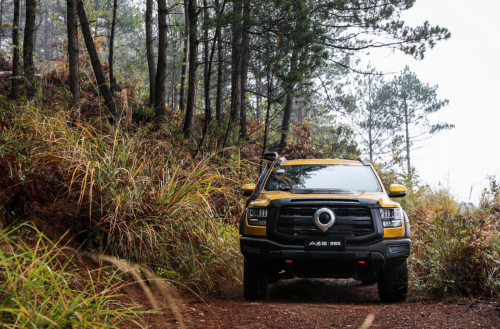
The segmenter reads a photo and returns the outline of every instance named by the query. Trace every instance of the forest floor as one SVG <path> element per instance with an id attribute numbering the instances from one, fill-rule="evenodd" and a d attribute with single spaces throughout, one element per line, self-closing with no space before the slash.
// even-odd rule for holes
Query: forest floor
<path id="1" fill-rule="evenodd" d="M 243 288 L 241 284 L 233 284 L 217 295 L 203 301 L 188 294 L 177 300 L 187 328 L 338 328 L 359 328 L 370 313 L 375 317 L 370 328 L 500 328 L 500 310 L 498 300 L 483 298 L 411 301 L 391 304 L 378 301 L 377 284 L 366 286 L 355 280 L 333 280 L 295 279 L 283 281 L 270 285 L 269 298 L 264 302 L 246 302 L 243 296 Z M 178 324 L 168 310 L 163 313 L 151 314 L 145 319 L 148 328 L 177 328 Z M 147 303 L 146 298 L 142 302 Z"/>

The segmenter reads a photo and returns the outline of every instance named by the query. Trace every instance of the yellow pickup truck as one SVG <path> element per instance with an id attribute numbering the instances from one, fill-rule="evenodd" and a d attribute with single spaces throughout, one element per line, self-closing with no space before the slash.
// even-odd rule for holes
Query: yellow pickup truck
<path id="1" fill-rule="evenodd" d="M 379 177 L 371 165 L 366 161 L 318 159 L 296 160 L 287 160 L 274 153 L 265 153 L 264 158 L 268 162 L 257 183 L 243 186 L 243 194 L 249 197 L 240 221 L 240 245 L 244 260 L 244 295 L 247 300 L 266 300 L 268 293 L 268 284 L 283 278 L 353 278 L 364 283 L 378 283 L 379 298 L 385 302 L 397 302 L 406 299 L 408 287 L 408 268 L 407 259 L 411 250 L 410 227 L 407 215 L 393 198 L 403 197 L 407 194 L 404 186 L 393 184 L 387 194 Z"/>

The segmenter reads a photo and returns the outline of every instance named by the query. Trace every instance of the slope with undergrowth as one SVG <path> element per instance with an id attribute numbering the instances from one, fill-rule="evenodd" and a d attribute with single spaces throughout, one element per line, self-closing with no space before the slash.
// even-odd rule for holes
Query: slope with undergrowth
<path id="1" fill-rule="evenodd" d="M 148 125 L 141 125 L 118 129 L 101 120 L 99 128 L 88 123 L 73 123 L 65 111 L 43 109 L 31 103 L 0 111 L 1 127 L 0 171 L 6 173 L 0 182 L 2 188 L 1 199 L 7 218 L 33 222 L 54 239 L 68 231 L 74 247 L 82 245 L 87 249 L 113 255 L 148 266 L 161 276 L 186 282 L 204 293 L 221 282 L 238 276 L 240 260 L 238 254 L 234 216 L 239 210 L 240 202 L 234 187 L 240 180 L 232 162 L 221 161 L 218 154 L 192 156 L 183 145 L 169 138 L 165 132 Z"/>

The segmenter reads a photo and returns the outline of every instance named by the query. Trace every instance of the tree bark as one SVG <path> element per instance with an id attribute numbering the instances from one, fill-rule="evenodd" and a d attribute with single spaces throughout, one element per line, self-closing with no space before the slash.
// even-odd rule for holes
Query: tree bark
<path id="1" fill-rule="evenodd" d="M 46 8 L 44 15 L 45 16 L 44 33 L 44 38 L 43 42 L 44 54 L 45 61 L 50 61 L 49 54 L 49 41 L 48 43 L 49 38 L 48 34 L 49 24 L 50 22 L 48 18 L 50 17 L 49 15 L 48 8 Z"/>
<path id="2" fill-rule="evenodd" d="M 301 125 L 303 123 L 304 111 L 304 98 L 301 94 L 299 105 L 298 114 L 298 120 Z M 301 89 L 301 93 L 303 93 L 304 89 L 302 85 Z"/>
<path id="3" fill-rule="evenodd" d="M 241 0 L 234 1 L 233 9 L 236 17 L 233 19 L 232 44 L 232 66 L 231 89 L 231 108 L 230 123 L 235 122 L 239 124 L 241 108 L 241 85 L 240 72 L 241 50 L 241 18 L 242 4 Z"/>
<path id="4" fill-rule="evenodd" d="M 79 64 L 79 54 L 78 31 L 78 24 L 76 4 L 76 0 L 67 0 L 67 24 L 68 46 L 69 77 L 70 89 L 72 96 L 72 104 L 76 112 L 76 120 L 80 121 L 80 112 L 79 108 L 80 98 Z"/>
<path id="5" fill-rule="evenodd" d="M 241 109 L 240 136 L 244 139 L 247 135 L 247 128 L 246 124 L 247 118 L 247 98 L 246 100 L 248 85 L 248 74 L 249 52 L 249 46 L 250 36 L 248 30 L 249 26 L 250 14 L 250 0 L 245 0 L 243 6 L 243 26 L 242 30 L 241 63 Z"/>
<path id="6" fill-rule="evenodd" d="M 146 51 L 148 66 L 150 87 L 149 85 L 150 92 L 149 103 L 151 106 L 155 104 L 155 85 L 156 71 L 154 55 L 153 44 L 153 34 L 152 30 L 153 12 L 153 0 L 147 0 L 146 3 L 145 28 L 146 30 Z"/>
<path id="7" fill-rule="evenodd" d="M 33 55 L 34 49 L 34 34 L 35 30 L 36 8 L 36 0 L 26 0 L 26 20 L 24 32 L 23 54 L 24 70 L 24 75 L 26 80 L 27 92 L 27 98 L 31 100 L 34 96 L 36 91 L 36 85 L 34 69 L 34 62 Z"/>
<path id="8" fill-rule="evenodd" d="M 211 119 L 212 113 L 211 114 L 210 92 L 209 71 L 211 63 L 209 65 L 209 49 L 208 30 L 208 26 L 204 26 L 204 49 L 203 55 L 204 69 L 204 73 L 205 111 L 205 125 L 207 126 Z M 208 20 L 208 5 L 207 0 L 203 0 L 204 12 L 204 21 L 207 22 Z"/>
<path id="9" fill-rule="evenodd" d="M 113 57 L 114 55 L 114 42 L 116 23 L 117 4 L 117 0 L 113 0 L 113 10 L 112 15 L 111 30 L 109 42 L 109 75 L 110 87 L 110 91 L 113 97 L 115 93 L 116 89 L 116 81 L 114 77 Z"/>
<path id="10" fill-rule="evenodd" d="M 187 74 L 189 45 L 189 7 L 188 0 L 184 0 L 185 22 L 185 30 L 183 52 L 183 62 L 182 67 L 180 87 L 179 98 L 179 109 L 184 112 L 186 105 L 186 80 Z"/>
<path id="11" fill-rule="evenodd" d="M 216 30 L 216 35 L 218 46 L 218 71 L 217 84 L 216 107 L 216 119 L 217 123 L 221 123 L 221 116 L 223 97 L 224 72 L 224 56 L 223 47 L 222 32 L 220 27 Z M 219 5 L 219 0 L 215 0 L 215 6 L 218 11 Z M 223 14 L 222 9 L 219 13 L 219 16 Z"/>
<path id="12" fill-rule="evenodd" d="M 155 84 L 155 105 L 156 117 L 160 122 L 164 122 L 166 119 L 166 114 L 165 101 L 166 97 L 165 93 L 166 89 L 167 65 L 167 9 L 166 0 L 158 0 L 158 32 L 159 36 L 158 53 L 158 59 Z"/>
<path id="13" fill-rule="evenodd" d="M 100 61 L 92 36 L 89 24 L 84 7 L 83 0 L 77 0 L 77 10 L 79 18 L 82 31 L 91 62 L 98 86 L 100 92 L 104 99 L 106 106 L 110 112 L 112 116 L 116 117 L 118 114 L 121 118 L 121 113 L 117 113 L 114 99 L 108 86 L 106 83 L 106 81 Z"/>
<path id="14" fill-rule="evenodd" d="M 19 64 L 20 60 L 19 55 L 19 30 L 20 8 L 20 4 L 21 0 L 14 0 L 14 6 L 13 29 L 12 35 L 13 45 L 13 53 L 12 84 L 12 99 L 17 102 L 18 94 L 18 89 L 19 83 L 18 79 L 19 71 Z"/>
<path id="15" fill-rule="evenodd" d="M 205 118 L 204 127 L 202 133 L 202 137 L 201 137 L 197 152 L 201 149 L 207 132 L 209 123 L 212 119 L 212 113 L 210 100 L 209 95 L 210 97 L 210 84 L 212 71 L 212 67 L 215 48 L 216 38 L 214 38 L 212 44 L 211 52 L 210 53 L 210 57 L 207 63 L 208 67 L 206 72 L 205 83 L 205 97 L 206 101 Z M 220 26 L 216 26 L 215 36 L 220 32 Z M 224 2 L 222 6 L 221 13 L 224 11 L 225 3 L 226 5 L 226 0 Z M 208 31 L 206 31 L 205 37 L 208 41 Z M 204 0 L 204 6 L 207 7 L 206 0 Z M 208 57 L 208 53 L 206 53 L 204 57 Z M 207 20 L 208 18 L 208 14 L 205 18 Z"/>
<path id="16" fill-rule="evenodd" d="M 410 152 L 410 146 L 409 127 L 409 123 L 408 106 L 405 97 L 404 101 L 405 113 L 405 121 L 406 141 L 407 161 L 407 167 L 408 171 L 407 176 L 408 174 L 408 179 L 410 179 L 411 173 Z"/>
<path id="17" fill-rule="evenodd" d="M 283 121 L 281 129 L 283 131 L 282 133 L 281 140 L 279 146 L 279 155 L 283 152 L 286 147 L 288 134 L 287 134 L 290 130 L 290 125 L 291 115 L 293 103 L 293 96 L 292 94 L 295 87 L 295 83 L 292 83 L 287 86 L 286 94 L 286 103 L 284 109 Z M 297 68 L 297 60 L 298 62 L 297 53 L 297 49 L 294 48 L 292 52 L 290 68 L 290 73 L 296 72 Z"/>
<path id="18" fill-rule="evenodd" d="M 372 138 L 372 126 L 373 128 L 372 121 L 372 111 L 371 109 L 369 110 L 368 129 L 369 148 L 369 152 L 370 162 L 373 162 L 373 143 L 374 145 Z"/>
<path id="19" fill-rule="evenodd" d="M 261 60 L 260 58 L 257 58 L 257 64 L 258 62 L 257 71 L 257 84 L 258 92 L 256 100 L 257 104 L 256 105 L 256 119 L 259 120 L 260 120 L 260 105 L 261 101 L 262 87 Z"/>
<path id="20" fill-rule="evenodd" d="M 189 139 L 192 135 L 194 131 L 194 123 L 196 100 L 197 69 L 197 59 L 198 55 L 197 50 L 198 46 L 197 33 L 197 23 L 196 0 L 189 0 L 189 6 L 188 10 L 189 16 L 189 68 L 188 93 L 185 120 L 183 130 L 184 135 L 186 139 Z"/>
<path id="21" fill-rule="evenodd" d="M 213 44 L 210 59 L 209 55 L 208 26 L 204 26 L 204 51 L 203 55 L 204 69 L 204 87 L 205 109 L 205 113 L 204 124 L 200 141 L 198 146 L 197 153 L 203 145 L 203 144 L 212 116 L 210 97 L 210 85 L 211 69 L 214 51 L 215 39 Z M 203 0 L 204 12 L 204 21 L 207 22 L 208 20 L 208 5 L 207 0 Z"/>
<path id="22" fill-rule="evenodd" d="M 292 92 L 288 90 L 286 97 L 286 103 L 284 108 L 284 112 L 282 126 L 281 128 L 283 132 L 282 133 L 281 140 L 279 146 L 279 154 L 282 154 L 287 144 L 286 140 L 288 136 L 287 134 L 290 130 L 290 125 L 291 113 L 293 102 Z"/>
<path id="23" fill-rule="evenodd" d="M 52 60 L 54 56 L 53 55 L 53 49 L 54 39 L 53 41 L 54 35 L 54 20 L 51 20 L 51 26 L 50 43 L 50 59 Z M 52 11 L 54 11 L 55 7 L 53 2 L 52 5 Z"/>
<path id="24" fill-rule="evenodd" d="M 19 28 L 22 29 L 23 29 L 23 17 L 24 16 L 20 15 L 20 19 Z M 23 11 L 23 4 L 21 0 L 20 5 L 20 13 L 24 12 Z"/>
<path id="25" fill-rule="evenodd" d="M 263 143 L 262 156 L 266 153 L 267 145 L 268 128 L 269 124 L 270 111 L 272 102 L 271 103 L 272 95 L 272 86 L 273 84 L 270 72 L 268 69 L 267 74 L 267 104 L 266 115 L 264 125 L 265 123 L 264 130 L 264 138 Z M 262 173 L 262 168 L 263 160 L 261 160 L 260 163 L 260 170 Z"/>
<path id="26" fill-rule="evenodd" d="M 172 97 L 170 103 L 173 109 L 176 106 L 177 102 L 177 70 L 177 52 L 174 52 L 173 57 L 173 64 L 174 68 L 172 74 L 171 83 Z M 177 30 L 174 34 L 175 40 L 179 39 L 180 34 Z"/>
<path id="27" fill-rule="evenodd" d="M 0 50 L 1 48 L 1 41 L 3 41 L 4 37 L 4 30 L 3 26 L 5 23 L 4 24 L 3 11 L 3 0 L 0 0 L 0 25 L 1 23 L 0 29 L 1 33 L 0 42 Z"/>

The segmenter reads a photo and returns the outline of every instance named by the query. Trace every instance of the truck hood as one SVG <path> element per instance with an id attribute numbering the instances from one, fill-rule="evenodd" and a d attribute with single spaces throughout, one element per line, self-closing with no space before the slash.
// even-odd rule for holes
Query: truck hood
<path id="1" fill-rule="evenodd" d="M 261 192 L 256 200 L 250 202 L 249 206 L 254 206 L 263 207 L 268 206 L 271 201 L 279 199 L 292 198 L 344 198 L 363 199 L 367 199 L 371 200 L 378 201 L 382 207 L 395 207 L 399 206 L 399 203 L 395 202 L 389 198 L 385 192 L 358 192 L 347 194 L 301 194 L 293 193 L 286 191 L 268 191 L 264 192 Z"/>

